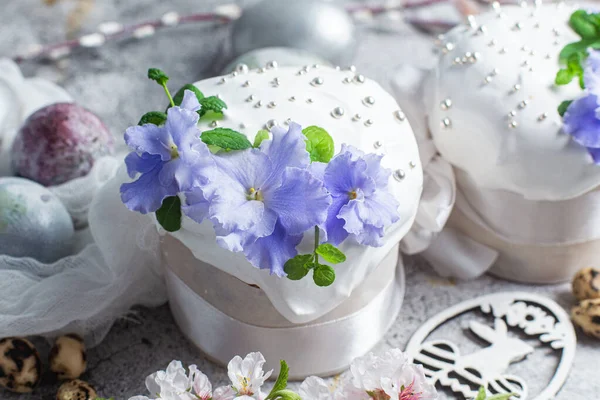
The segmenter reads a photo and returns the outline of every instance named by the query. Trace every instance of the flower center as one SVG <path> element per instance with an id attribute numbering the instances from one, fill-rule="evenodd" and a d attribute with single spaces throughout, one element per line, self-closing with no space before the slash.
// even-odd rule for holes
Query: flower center
<path id="1" fill-rule="evenodd" d="M 175 144 L 171 144 L 170 147 L 170 153 L 171 159 L 175 159 L 179 158 L 179 155 L 177 146 Z"/>
<path id="2" fill-rule="evenodd" d="M 241 377 L 240 375 L 239 379 L 241 386 L 241 388 L 238 394 L 243 395 L 250 395 L 250 396 L 254 394 L 249 386 L 250 386 L 249 382 L 247 377 Z"/>
<path id="3" fill-rule="evenodd" d="M 421 398 L 421 393 L 416 393 L 414 390 L 414 379 L 413 381 L 410 385 L 406 387 L 402 384 L 401 389 L 399 396 L 399 400 L 420 400 Z"/>
<path id="4" fill-rule="evenodd" d="M 356 199 L 358 196 L 357 191 L 355 190 L 351 190 L 353 191 L 348 192 L 349 199 L 352 200 Z"/>
<path id="5" fill-rule="evenodd" d="M 253 187 L 251 187 L 246 195 L 247 199 L 248 200 L 263 201 L 264 199 L 260 190 L 257 190 Z"/>

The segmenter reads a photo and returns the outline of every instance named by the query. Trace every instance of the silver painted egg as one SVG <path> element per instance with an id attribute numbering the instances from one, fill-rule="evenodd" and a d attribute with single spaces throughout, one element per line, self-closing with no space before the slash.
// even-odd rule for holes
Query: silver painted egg
<path id="1" fill-rule="evenodd" d="M 253 50 L 236 58 L 223 69 L 222 75 L 235 72 L 243 74 L 252 69 L 264 68 L 268 68 L 270 62 L 275 61 L 277 66 L 291 66 L 318 65 L 331 66 L 331 64 L 323 58 L 308 51 L 300 49 L 287 47 L 270 47 L 266 48 Z"/>
<path id="2" fill-rule="evenodd" d="M 47 189 L 39 184 L 22 178 L 4 177 L 0 179 L 0 253 L 16 257 L 31 257 L 46 263 L 51 263 L 69 254 L 71 248 L 74 231 L 72 220 L 65 207 L 55 195 Z"/>
<path id="3" fill-rule="evenodd" d="M 315 54 L 336 64 L 347 64 L 352 58 L 355 47 L 355 26 L 351 18 L 344 9 L 323 1 L 313 0 L 293 1 L 271 0 L 264 0 L 247 7 L 240 18 L 234 22 L 232 34 L 232 49 L 235 56 L 240 56 L 253 50 L 268 47 L 289 47 L 302 49 Z"/>

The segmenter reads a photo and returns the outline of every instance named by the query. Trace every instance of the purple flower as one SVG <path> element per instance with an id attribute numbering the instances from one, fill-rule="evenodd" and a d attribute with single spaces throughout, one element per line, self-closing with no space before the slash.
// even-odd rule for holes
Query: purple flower
<path id="1" fill-rule="evenodd" d="M 383 155 L 367 154 L 351 146 L 343 145 L 340 153 L 332 159 L 328 165 L 316 163 L 311 166 L 311 171 L 318 177 L 323 179 L 325 186 L 332 196 L 332 204 L 328 211 L 327 221 L 320 227 L 325 233 L 328 242 L 337 245 L 350 236 L 354 237 L 360 244 L 377 247 L 383 244 L 384 229 L 398 220 L 398 203 L 394 196 L 388 191 L 388 183 L 391 171 L 380 166 Z"/>
<path id="2" fill-rule="evenodd" d="M 314 178 L 307 169 L 310 161 L 301 127 L 297 124 L 291 123 L 288 131 L 279 127 L 272 130 L 273 139 L 264 141 L 260 148 L 227 153 L 214 157 L 219 173 L 218 177 L 187 194 L 187 205 L 184 209 L 185 214 L 199 223 L 207 217 L 212 221 L 216 231 L 218 244 L 228 250 L 238 252 L 243 251 L 250 263 L 259 268 L 269 268 L 272 274 L 284 277 L 283 264 L 297 254 L 296 247 L 302 238 L 302 234 L 309 229 L 324 222 L 331 199 L 320 180 Z"/>
<path id="3" fill-rule="evenodd" d="M 197 127 L 199 116 L 195 111 L 201 107 L 192 91 L 186 91 L 183 102 L 181 107 L 173 107 L 168 110 L 166 123 L 162 126 L 148 124 L 128 128 L 125 134 L 125 140 L 127 144 L 133 151 L 126 157 L 125 161 L 130 177 L 135 178 L 137 174 L 141 174 L 137 180 L 130 183 L 126 183 L 121 186 L 121 199 L 130 210 L 137 211 L 143 214 L 156 211 L 166 197 L 176 195 L 202 183 L 205 175 L 196 173 L 200 171 L 208 172 L 214 164 L 207 146 L 199 139 L 200 133 Z"/>
<path id="4" fill-rule="evenodd" d="M 600 102 L 599 98 L 600 94 L 600 52 L 596 51 L 590 51 L 584 72 L 584 80 L 586 88 L 586 94 L 572 102 L 569 106 L 563 117 L 564 131 L 572 136 L 574 141 L 587 148 L 595 163 L 600 165 Z"/>

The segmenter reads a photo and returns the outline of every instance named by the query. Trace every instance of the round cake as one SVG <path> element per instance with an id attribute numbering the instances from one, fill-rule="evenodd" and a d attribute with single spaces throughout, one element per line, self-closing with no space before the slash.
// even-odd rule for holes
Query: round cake
<path id="1" fill-rule="evenodd" d="M 365 152 L 384 155 L 381 162 L 383 167 L 392 171 L 389 181 L 389 190 L 399 203 L 399 221 L 386 230 L 383 247 L 367 247 L 349 239 L 341 243 L 339 247 L 347 256 L 347 261 L 335 267 L 336 281 L 326 288 L 316 286 L 310 279 L 294 281 L 272 275 L 266 270 L 255 268 L 240 253 L 234 253 L 216 246 L 216 237 L 212 224 L 206 221 L 200 224 L 184 216 L 181 230 L 171 234 L 192 251 L 196 258 L 263 290 L 279 313 L 292 323 L 303 323 L 314 320 L 326 314 L 345 301 L 370 274 L 375 272 L 380 263 L 410 229 L 418 208 L 423 179 L 417 146 L 411 127 L 394 99 L 376 83 L 356 72 L 354 67 L 342 70 L 323 66 L 277 67 L 276 63 L 270 63 L 263 68 L 252 70 L 242 67 L 230 75 L 208 79 L 194 84 L 204 93 L 215 94 L 229 106 L 220 119 L 200 119 L 200 131 L 222 127 L 236 130 L 246 135 L 251 142 L 259 130 L 269 130 L 276 126 L 286 127 L 293 122 L 305 127 L 317 126 L 326 130 L 334 139 L 336 155 L 343 144 L 353 146 Z M 298 248 L 299 253 L 310 252 L 314 241 L 314 234 L 306 233 Z"/>
<path id="2" fill-rule="evenodd" d="M 488 189 L 499 189 L 516 193 L 529 200 L 544 200 L 553 201 L 571 199 L 589 191 L 600 184 L 600 168 L 595 164 L 585 148 L 574 142 L 569 135 L 562 132 L 563 124 L 556 107 L 564 100 L 575 97 L 582 91 L 575 81 L 565 86 L 555 86 L 554 81 L 559 68 L 558 55 L 565 45 L 580 40 L 568 25 L 569 16 L 576 9 L 562 4 L 535 7 L 503 6 L 473 19 L 471 25 L 457 27 L 447 34 L 441 44 L 441 54 L 437 67 L 433 69 L 426 82 L 425 101 L 430 130 L 439 152 L 454 166 L 467 173 L 475 186 Z"/>
<path id="3" fill-rule="evenodd" d="M 423 79 L 422 85 L 427 123 L 437 150 L 454 168 L 457 191 L 455 208 L 450 218 L 445 243 L 454 243 L 455 261 L 461 260 L 473 271 L 481 273 L 491 267 L 491 272 L 507 279 L 538 283 L 549 283 L 569 280 L 578 269 L 600 263 L 600 233 L 597 229 L 600 218 L 596 210 L 599 200 L 600 169 L 597 158 L 598 130 L 593 129 L 597 116 L 594 90 L 586 85 L 593 83 L 597 74 L 595 63 L 598 56 L 589 45 L 600 32 L 595 24 L 599 14 L 562 4 L 505 6 L 494 3 L 493 9 L 440 37 L 438 45 L 439 61 Z M 582 103 L 590 108 L 583 110 Z"/>

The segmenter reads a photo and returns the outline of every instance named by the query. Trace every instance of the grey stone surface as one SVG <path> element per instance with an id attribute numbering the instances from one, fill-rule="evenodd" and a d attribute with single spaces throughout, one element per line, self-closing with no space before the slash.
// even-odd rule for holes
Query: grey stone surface
<path id="1" fill-rule="evenodd" d="M 145 72 L 149 66 L 161 67 L 171 75 L 173 87 L 214 75 L 228 60 L 227 47 L 228 27 L 200 24 L 178 28 L 167 29 L 148 39 L 123 41 L 106 45 L 100 49 L 76 51 L 71 57 L 57 62 L 27 62 L 22 66 L 26 75 L 36 74 L 54 80 L 68 89 L 78 102 L 99 114 L 118 136 L 146 111 L 164 106 L 163 98 L 155 86 L 146 79 Z M 186 364 L 195 363 L 217 384 L 225 384 L 226 376 L 224 369 L 209 362 L 180 334 L 166 306 L 156 309 L 140 309 L 116 323 L 104 342 L 89 352 L 89 369 L 84 378 L 96 387 L 100 395 L 126 399 L 133 395 L 145 393 L 144 379 L 148 374 L 165 367 L 173 359 L 179 359 Z M 401 314 L 377 350 L 393 347 L 403 348 L 414 331 L 427 319 L 451 305 L 476 296 L 501 291 L 532 291 L 549 296 L 568 309 L 574 304 L 568 285 L 546 286 L 530 286 L 511 283 L 487 276 L 472 282 L 454 282 L 438 278 L 420 258 L 407 259 L 407 293 Z M 429 38 L 398 22 L 388 22 L 360 29 L 358 48 L 354 63 L 362 73 L 377 80 L 387 89 L 397 65 L 408 62 L 425 65 L 432 61 L 428 46 Z M 45 6 L 42 0 L 0 0 L 0 56 L 9 56 L 20 52 L 37 43 L 47 44 L 65 39 L 67 15 L 80 0 L 65 0 L 52 7 Z M 92 32 L 98 23 L 105 21 L 132 23 L 160 17 L 164 12 L 176 10 L 182 14 L 207 10 L 222 0 L 171 0 L 95 0 L 92 10 L 83 22 L 81 33 Z M 580 334 L 577 356 L 569 379 L 557 400 L 600 399 L 600 381 L 598 377 L 599 343 Z M 526 360 L 517 367 L 534 389 L 543 386 L 549 379 L 556 360 L 550 356 Z M 46 381 L 34 394 L 19 396 L 0 391 L 0 399 L 49 400 L 54 398 L 58 385 Z M 452 331 L 458 337 L 464 333 L 459 320 Z M 444 393 L 441 398 L 453 398 Z"/>

